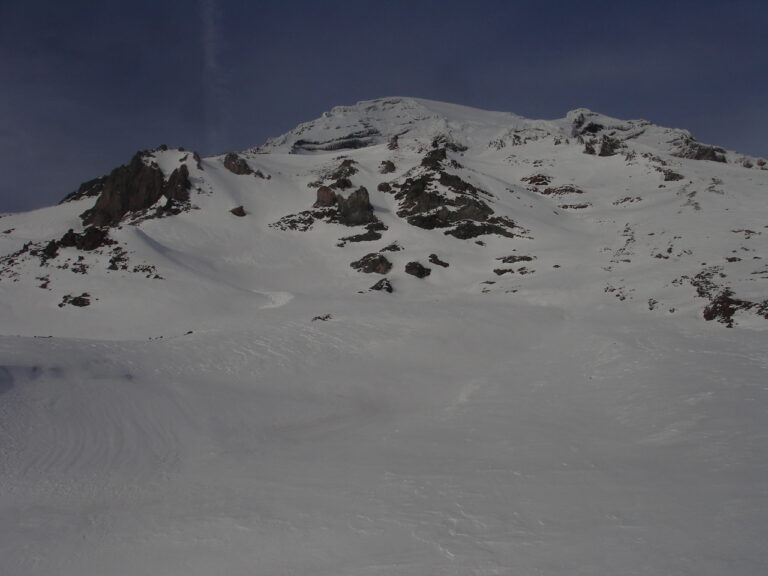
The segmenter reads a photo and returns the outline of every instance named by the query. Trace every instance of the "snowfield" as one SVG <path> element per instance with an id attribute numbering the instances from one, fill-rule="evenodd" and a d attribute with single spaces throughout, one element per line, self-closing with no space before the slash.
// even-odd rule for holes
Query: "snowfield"
<path id="1" fill-rule="evenodd" d="M 185 151 L 155 150 L 150 157 L 168 180 L 177 166 L 187 165 L 192 188 L 188 208 L 156 219 L 133 213 L 107 231 L 112 242 L 88 250 L 59 241 L 70 229 L 85 234 L 80 215 L 97 201 L 92 195 L 34 212 L 0 216 L 0 575 L 278 575 L 351 576 L 497 575 L 762 576 L 768 567 L 768 322 L 761 314 L 768 277 L 768 173 L 754 160 L 723 150 L 723 162 L 675 156 L 686 132 L 576 110 L 560 121 L 540 121 L 415 99 L 389 98 L 340 108 L 240 156 L 258 175 L 233 173 L 220 157 L 202 159 L 198 168 Z M 380 239 L 344 240 L 367 229 L 338 223 L 334 206 L 315 214 L 308 230 L 275 227 L 284 217 L 309 212 L 343 159 L 354 160 L 350 189 L 334 188 L 345 197 L 360 186 L 367 188 Z M 421 176 L 447 204 L 419 213 L 404 213 L 408 197 L 430 204 L 411 184 Z M 707 321 L 701 315 L 727 289 L 746 306 Z M 370 253 L 384 255 L 393 267 L 384 274 L 360 272 L 349 265 Z M 465 238 L 446 234 L 468 221 L 475 226 L 497 224 L 496 232 Z M 597 148 L 623 135 L 620 153 L 584 154 L 594 135 Z M 474 188 L 468 220 L 450 220 Z M 403 271 L 415 260 L 431 270 L 423 279 Z M 422 160 L 444 146 L 446 156 L 431 169 Z M 394 292 L 369 290 L 386 276 Z M 42 255 L 53 239 L 57 255 Z M 380 173 L 386 159 L 395 171 Z"/>

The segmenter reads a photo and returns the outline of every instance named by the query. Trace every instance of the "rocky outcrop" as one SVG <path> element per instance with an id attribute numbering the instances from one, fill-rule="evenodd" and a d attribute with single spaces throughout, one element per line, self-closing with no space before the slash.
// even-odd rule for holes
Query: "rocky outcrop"
<path id="1" fill-rule="evenodd" d="M 237 207 L 230 210 L 230 213 L 238 217 L 245 217 L 247 214 L 243 206 L 242 205 Z"/>
<path id="2" fill-rule="evenodd" d="M 716 295 L 706 307 L 703 312 L 704 319 L 708 321 L 716 320 L 730 328 L 734 327 L 734 315 L 739 311 L 744 311 L 756 309 L 757 314 L 768 320 L 768 300 L 761 302 L 753 302 L 735 298 L 731 289 L 727 288 Z"/>
<path id="3" fill-rule="evenodd" d="M 551 183 L 552 179 L 551 177 L 543 174 L 534 174 L 534 175 L 527 177 L 522 178 L 521 181 L 526 182 L 532 186 L 547 186 Z"/>
<path id="4" fill-rule="evenodd" d="M 352 159 L 346 158 L 348 159 L 344 159 L 336 169 L 330 173 L 328 177 L 333 180 L 337 180 L 341 178 L 348 178 L 357 173 L 358 169 L 354 166 L 358 163 Z"/>
<path id="5" fill-rule="evenodd" d="M 446 262 L 440 259 L 437 255 L 438 254 L 430 254 L 429 257 L 429 262 L 436 265 L 446 268 L 449 267 L 449 263 Z"/>
<path id="6" fill-rule="evenodd" d="M 399 202 L 398 216 L 405 219 L 411 225 L 426 229 L 446 228 L 444 234 L 464 239 L 489 234 L 497 234 L 512 238 L 517 235 L 512 230 L 518 227 L 511 219 L 494 215 L 494 210 L 480 197 L 488 197 L 487 193 L 477 188 L 457 175 L 446 172 L 443 165 L 461 167 L 448 158 L 446 146 L 429 150 L 420 164 L 423 169 L 419 175 L 407 178 L 402 184 L 394 184 L 397 189 L 394 196 Z M 463 149 L 456 145 L 457 150 Z"/>
<path id="7" fill-rule="evenodd" d="M 134 156 L 129 164 L 115 169 L 100 182 L 100 194 L 94 206 L 81 215 L 84 224 L 98 227 L 116 225 L 129 213 L 144 211 L 152 207 L 164 196 L 167 200 L 164 210 L 172 211 L 178 203 L 188 202 L 191 184 L 187 167 L 183 165 L 173 171 L 166 183 L 163 173 L 155 163 L 147 164 L 144 160 L 142 152 Z"/>
<path id="8" fill-rule="evenodd" d="M 383 278 L 374 284 L 369 290 L 372 291 L 383 291 L 391 294 L 394 290 L 391 283 L 387 278 Z"/>
<path id="9" fill-rule="evenodd" d="M 396 168 L 395 164 L 392 161 L 386 160 L 380 163 L 379 170 L 380 174 L 386 174 L 390 173 L 395 172 Z"/>
<path id="10" fill-rule="evenodd" d="M 671 181 L 677 181 L 682 180 L 686 177 L 678 173 L 677 173 L 670 169 L 665 169 L 657 168 L 658 171 L 662 172 L 663 176 L 663 180 L 666 182 Z"/>
<path id="11" fill-rule="evenodd" d="M 346 199 L 337 194 L 337 201 L 339 212 L 339 222 L 348 226 L 355 226 L 369 223 L 375 220 L 372 207 L 367 189 L 361 186 L 348 197 Z"/>
<path id="12" fill-rule="evenodd" d="M 682 158 L 698 160 L 706 160 L 724 163 L 727 161 L 725 155 L 725 150 L 719 147 L 704 145 L 689 137 L 685 137 L 680 139 L 676 142 L 677 150 L 673 155 Z"/>
<path id="13" fill-rule="evenodd" d="M 603 135 L 600 139 L 599 144 L 598 156 L 605 157 L 616 155 L 622 148 L 622 143 L 617 139 L 607 135 Z"/>
<path id="14" fill-rule="evenodd" d="M 412 261 L 405 265 L 405 272 L 410 275 L 414 276 L 421 279 L 426 277 L 431 274 L 431 269 L 424 266 L 420 263 L 416 261 Z"/>
<path id="15" fill-rule="evenodd" d="M 382 237 L 381 231 L 388 229 L 383 223 L 379 221 L 369 223 L 366 227 L 366 232 L 359 234 L 341 238 L 338 246 L 343 247 L 348 242 L 356 243 L 374 241 L 381 239 Z"/>
<path id="16" fill-rule="evenodd" d="M 162 195 L 166 197 L 171 202 L 185 202 L 189 201 L 189 191 L 191 187 L 191 183 L 189 177 L 189 172 L 186 165 L 182 165 L 172 172 L 166 184 Z"/>
<path id="17" fill-rule="evenodd" d="M 336 208 L 336 213 L 331 215 L 330 221 L 336 221 L 347 226 L 357 226 L 379 222 L 374 215 L 368 191 L 362 186 L 345 198 L 342 194 L 337 193 L 328 186 L 320 186 L 317 191 L 316 201 L 313 206 L 317 208 Z"/>
<path id="18" fill-rule="evenodd" d="M 534 257 L 526 255 L 511 255 L 497 258 L 496 259 L 506 264 L 515 264 L 521 262 L 532 262 L 534 259 Z"/>
<path id="19" fill-rule="evenodd" d="M 77 307 L 85 307 L 90 305 L 90 300 L 91 296 L 87 293 L 83 293 L 79 296 L 65 295 L 62 299 L 58 306 L 61 308 L 67 305 L 71 305 Z"/>
<path id="20" fill-rule="evenodd" d="M 316 141 L 304 139 L 297 140 L 291 147 L 291 153 L 294 154 L 303 152 L 322 151 L 328 151 L 348 149 L 357 149 L 369 146 L 376 142 L 374 137 L 380 135 L 379 131 L 372 128 L 362 130 L 347 134 L 338 138 L 322 141 Z"/>
<path id="21" fill-rule="evenodd" d="M 435 189 L 433 177 L 428 174 L 420 177 L 407 179 L 394 196 L 401 202 L 397 215 L 405 219 L 411 225 L 426 229 L 446 228 L 445 234 L 465 239 L 487 234 L 498 234 L 509 237 L 516 236 L 511 230 L 517 226 L 509 218 L 493 216 L 494 212 L 486 203 L 478 198 L 479 191 L 456 176 L 445 174 L 439 177 L 438 182 L 449 188 L 455 195 L 447 196 Z"/>
<path id="22" fill-rule="evenodd" d="M 371 253 L 358 260 L 351 263 L 350 266 L 360 272 L 365 273 L 387 274 L 392 268 L 392 263 L 383 255 L 379 253 Z"/>
<path id="23" fill-rule="evenodd" d="M 55 258 L 58 254 L 58 250 L 59 246 L 58 242 L 52 239 L 41 252 L 43 257 L 47 259 Z"/>
<path id="24" fill-rule="evenodd" d="M 245 159 L 234 153 L 228 153 L 225 157 L 223 163 L 228 170 L 234 174 L 239 175 L 249 175 L 254 173 L 253 169 L 248 164 Z"/>
<path id="25" fill-rule="evenodd" d="M 442 166 L 442 163 L 447 160 L 447 155 L 446 148 L 435 148 L 425 155 L 421 162 L 421 166 L 433 171 L 439 171 Z"/>
<path id="26" fill-rule="evenodd" d="M 80 200 L 85 198 L 98 196 L 102 192 L 105 181 L 107 177 L 103 176 L 98 178 L 82 183 L 77 190 L 69 194 L 62 199 L 59 204 L 63 204 L 68 202 Z"/>
<path id="27" fill-rule="evenodd" d="M 337 201 L 336 193 L 328 186 L 320 186 L 317 191 L 316 201 L 314 205 L 316 207 L 330 207 L 335 205 Z"/>
<path id="28" fill-rule="evenodd" d="M 556 187 L 550 187 L 543 190 L 539 191 L 540 194 L 545 195 L 560 196 L 572 194 L 583 194 L 584 191 L 572 185 L 563 185 Z"/>
<path id="29" fill-rule="evenodd" d="M 90 226 L 81 233 L 76 233 L 71 228 L 57 243 L 59 247 L 74 247 L 80 250 L 87 251 L 91 251 L 103 246 L 115 244 L 115 241 L 110 239 L 107 230 L 93 226 Z"/>

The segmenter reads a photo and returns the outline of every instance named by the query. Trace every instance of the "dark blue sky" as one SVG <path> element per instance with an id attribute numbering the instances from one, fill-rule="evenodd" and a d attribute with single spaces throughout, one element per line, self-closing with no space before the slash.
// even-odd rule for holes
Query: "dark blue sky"
<path id="1" fill-rule="evenodd" d="M 659 124 L 690 129 L 698 139 L 752 155 L 768 156 L 768 32 L 768 2 L 760 1 L 500 1 L 339 1 L 133 0 L 127 3 L 116 0 L 0 0 L 0 211 L 17 211 L 54 203 L 81 183 L 128 161 L 136 150 L 164 144 L 198 150 L 204 155 L 255 146 L 336 105 L 390 95 L 417 96 L 541 118 L 561 117 L 570 109 L 582 106 L 623 118 L 645 118 Z"/>

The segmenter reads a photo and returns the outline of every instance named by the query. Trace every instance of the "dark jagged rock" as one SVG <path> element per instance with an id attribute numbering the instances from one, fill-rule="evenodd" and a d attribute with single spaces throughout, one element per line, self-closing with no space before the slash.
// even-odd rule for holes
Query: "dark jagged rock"
<path id="1" fill-rule="evenodd" d="M 604 126 L 598 123 L 594 122 L 589 122 L 578 132 L 581 134 L 596 134 L 605 128 Z"/>
<path id="2" fill-rule="evenodd" d="M 454 142 L 449 136 L 444 134 L 440 134 L 433 138 L 431 144 L 432 148 L 437 148 L 441 146 L 445 147 L 448 150 L 455 152 L 465 152 L 468 148 L 467 146 Z"/>
<path id="3" fill-rule="evenodd" d="M 106 176 L 103 176 L 98 178 L 85 182 L 75 191 L 69 194 L 60 201 L 60 204 L 78 200 L 85 198 L 97 196 L 102 192 Z"/>
<path id="4" fill-rule="evenodd" d="M 184 202 L 189 202 L 189 191 L 191 187 L 191 183 L 189 177 L 189 172 L 186 165 L 181 165 L 172 172 L 165 186 L 163 194 L 169 201 Z"/>
<path id="5" fill-rule="evenodd" d="M 66 305 L 70 305 L 78 307 L 85 307 L 90 305 L 90 294 L 86 293 L 83 293 L 79 296 L 65 295 L 62 299 L 58 306 L 62 307 Z"/>
<path id="6" fill-rule="evenodd" d="M 285 231 L 291 230 L 303 232 L 311 229 L 316 221 L 321 220 L 329 220 L 336 215 L 336 211 L 332 209 L 324 208 L 316 210 L 309 210 L 300 212 L 296 214 L 290 214 L 283 217 L 276 222 L 269 224 L 269 227 Z"/>
<path id="7" fill-rule="evenodd" d="M 230 210 L 230 213 L 238 217 L 245 217 L 247 213 L 246 212 L 243 206 L 242 205 L 237 207 Z"/>
<path id="8" fill-rule="evenodd" d="M 58 254 L 58 244 L 55 240 L 51 240 L 42 251 L 43 256 L 48 259 L 55 258 Z"/>
<path id="9" fill-rule="evenodd" d="M 322 186 L 317 190 L 317 198 L 314 206 L 315 210 L 304 211 L 300 213 L 286 216 L 269 226 L 283 230 L 294 230 L 305 231 L 310 229 L 316 220 L 339 223 L 348 226 L 368 225 L 368 233 L 341 239 L 342 244 L 347 241 L 362 241 L 378 239 L 382 236 L 376 232 L 387 228 L 374 215 L 367 189 L 360 187 L 346 198 L 341 194 L 334 191 L 330 187 Z"/>
<path id="10" fill-rule="evenodd" d="M 92 226 L 85 229 L 83 233 L 79 236 L 76 244 L 77 248 L 86 251 L 91 251 L 104 245 L 114 243 L 108 239 L 108 231 Z"/>
<path id="11" fill-rule="evenodd" d="M 727 327 L 732 328 L 734 324 L 733 317 L 738 310 L 748 310 L 754 306 L 754 303 L 734 298 L 733 292 L 729 289 L 725 289 L 717 295 L 703 311 L 703 318 L 708 321 L 715 320 L 726 325 Z"/>
<path id="12" fill-rule="evenodd" d="M 503 217 L 494 217 L 486 222 L 478 223 L 471 221 L 465 221 L 460 223 L 453 229 L 445 231 L 445 234 L 453 236 L 460 239 L 471 239 L 479 236 L 495 234 L 511 238 L 517 235 L 511 230 L 516 227 L 515 223 L 507 218 Z"/>
<path id="13" fill-rule="evenodd" d="M 365 224 L 375 221 L 375 218 L 367 189 L 362 186 L 345 199 L 337 195 L 337 201 L 339 212 L 339 222 L 348 226 L 353 226 Z"/>
<path id="14" fill-rule="evenodd" d="M 399 147 L 399 139 L 398 135 L 393 135 L 389 140 L 387 146 L 388 150 L 397 150 Z"/>
<path id="15" fill-rule="evenodd" d="M 438 182 L 452 191 L 458 194 L 468 194 L 477 197 L 478 195 L 478 190 L 474 186 L 463 180 L 458 175 L 449 174 L 441 171 Z"/>
<path id="16" fill-rule="evenodd" d="M 686 177 L 669 169 L 660 169 L 663 174 L 663 181 L 677 181 L 682 180 Z"/>
<path id="17" fill-rule="evenodd" d="M 446 149 L 444 148 L 437 148 L 428 152 L 421 162 L 421 166 L 431 170 L 438 171 L 442 166 L 442 162 L 447 159 Z"/>
<path id="18" fill-rule="evenodd" d="M 193 151 L 193 159 L 194 159 L 196 163 L 196 167 L 201 170 L 203 170 L 202 161 L 202 160 L 199 153 L 195 151 L 194 153 Z"/>
<path id="19" fill-rule="evenodd" d="M 587 119 L 584 113 L 580 113 L 573 121 L 571 135 L 574 136 L 580 136 L 584 134 L 596 134 L 605 128 L 604 126 L 596 122 L 591 121 L 587 123 Z"/>
<path id="20" fill-rule="evenodd" d="M 345 177 L 343 177 L 338 179 L 329 186 L 336 189 L 343 190 L 353 187 L 353 185 L 350 179 Z"/>
<path id="21" fill-rule="evenodd" d="M 513 264 L 521 262 L 530 262 L 534 260 L 534 257 L 525 255 L 511 255 L 509 256 L 501 257 L 496 259 L 503 263 L 508 264 Z"/>
<path id="22" fill-rule="evenodd" d="M 381 192 L 388 193 L 392 191 L 392 188 L 390 184 L 386 182 L 382 182 L 377 185 L 377 190 Z"/>
<path id="23" fill-rule="evenodd" d="M 451 226 L 451 222 L 449 220 L 450 212 L 444 205 L 434 212 L 425 214 L 417 214 L 407 217 L 406 221 L 411 225 L 428 230 L 439 228 L 445 228 Z"/>
<path id="24" fill-rule="evenodd" d="M 69 229 L 59 241 L 59 245 L 63 247 L 73 247 L 77 245 L 78 240 L 78 236 L 73 229 Z"/>
<path id="25" fill-rule="evenodd" d="M 374 136 L 380 135 L 379 131 L 373 128 L 363 130 L 351 133 L 341 137 L 325 141 L 315 141 L 303 139 L 299 139 L 292 145 L 291 152 L 293 154 L 299 153 L 305 151 L 328 151 L 348 149 L 357 149 L 366 147 L 374 143 Z"/>
<path id="26" fill-rule="evenodd" d="M 396 252 L 401 251 L 403 250 L 402 246 L 401 246 L 395 242 L 381 249 L 382 252 L 388 251 L 389 252 Z"/>
<path id="27" fill-rule="evenodd" d="M 446 268 L 449 267 L 449 263 L 446 262 L 442 260 L 435 254 L 430 254 L 429 257 L 429 262 L 436 265 Z"/>
<path id="28" fill-rule="evenodd" d="M 412 261 L 405 265 L 405 272 L 410 275 L 414 276 L 421 279 L 426 277 L 431 274 L 431 269 L 424 266 L 420 263 L 416 261 Z"/>
<path id="29" fill-rule="evenodd" d="M 522 178 L 521 181 L 526 182 L 534 186 L 546 186 L 551 183 L 552 179 L 551 177 L 543 174 L 534 174 L 534 175 L 527 177 Z"/>
<path id="30" fill-rule="evenodd" d="M 391 262 L 383 255 L 379 253 L 370 253 L 359 260 L 351 263 L 350 266 L 360 272 L 369 273 L 386 274 L 391 270 L 392 266 Z"/>
<path id="31" fill-rule="evenodd" d="M 620 151 L 622 147 L 622 143 L 617 139 L 607 135 L 603 135 L 600 139 L 600 145 L 598 155 L 602 157 L 606 157 L 616 155 Z"/>
<path id="32" fill-rule="evenodd" d="M 492 234 L 502 234 L 508 237 L 516 236 L 510 230 L 503 231 L 504 227 L 517 227 L 512 221 L 506 218 L 495 217 L 493 209 L 479 198 L 480 194 L 486 194 L 457 176 L 440 171 L 436 183 L 448 188 L 453 194 L 449 196 L 435 189 L 435 174 L 426 173 L 414 178 L 408 178 L 394 195 L 399 202 L 398 216 L 405 219 L 411 225 L 425 229 L 450 228 L 446 233 L 459 238 L 471 238 L 485 233 Z"/>
<path id="33" fill-rule="evenodd" d="M 165 184 L 163 174 L 159 167 L 146 164 L 140 154 L 136 154 L 128 165 L 122 166 L 114 170 L 106 177 L 102 192 L 93 208 L 85 212 L 82 217 L 85 224 L 91 224 L 95 226 L 104 226 L 115 225 L 129 212 L 143 210 L 155 204 L 163 194 Z"/>
<path id="34" fill-rule="evenodd" d="M 369 290 L 374 291 L 383 291 L 388 293 L 392 293 L 394 291 L 390 281 L 385 277 L 374 284 Z"/>
<path id="35" fill-rule="evenodd" d="M 358 169 L 355 167 L 356 161 L 348 158 L 344 159 L 336 169 L 328 175 L 328 179 L 335 180 L 343 179 L 347 179 L 358 172 Z"/>
<path id="36" fill-rule="evenodd" d="M 557 187 L 547 188 L 540 192 L 541 194 L 546 195 L 552 195 L 557 196 L 571 194 L 583 194 L 584 191 L 572 185 L 564 185 Z"/>
<path id="37" fill-rule="evenodd" d="M 173 172 L 166 183 L 162 172 L 156 164 L 145 164 L 143 153 L 136 153 L 129 164 L 117 168 L 104 178 L 101 187 L 101 192 L 94 206 L 81 215 L 84 223 L 98 227 L 117 225 L 127 213 L 145 211 L 154 205 L 164 196 L 169 200 L 166 208 L 172 209 L 175 203 L 188 202 L 191 184 L 187 167 L 183 165 Z"/>
<path id="38" fill-rule="evenodd" d="M 56 243 L 60 247 L 75 247 L 80 250 L 91 251 L 103 246 L 117 243 L 109 238 L 107 230 L 92 226 L 85 229 L 83 233 L 77 234 L 71 229 Z"/>
<path id="39" fill-rule="evenodd" d="M 371 223 L 366 226 L 367 230 L 365 233 L 342 238 L 340 239 L 341 243 L 338 245 L 343 247 L 346 242 L 352 242 L 354 243 L 359 242 L 374 241 L 382 238 L 381 230 L 386 230 L 387 228 L 381 221 L 376 221 Z"/>
<path id="40" fill-rule="evenodd" d="M 317 191 L 316 201 L 314 205 L 316 207 L 327 207 L 334 206 L 337 201 L 337 197 L 335 192 L 330 188 L 326 186 L 320 186 Z"/>
<path id="41" fill-rule="evenodd" d="M 235 153 L 227 153 L 222 164 L 231 172 L 237 175 L 248 175 L 253 174 L 253 170 L 244 159 Z"/>
<path id="42" fill-rule="evenodd" d="M 390 173 L 395 172 L 396 168 L 395 164 L 392 161 L 386 160 L 382 161 L 379 167 L 379 172 L 382 174 L 386 174 Z"/>
<path id="43" fill-rule="evenodd" d="M 678 157 L 697 160 L 705 160 L 726 163 L 725 151 L 723 148 L 701 144 L 692 138 L 684 137 L 677 142 L 677 151 L 674 155 Z"/>
<path id="44" fill-rule="evenodd" d="M 380 239 L 383 237 L 378 231 L 368 229 L 365 233 L 341 238 L 342 245 L 347 242 L 357 243 L 362 242 L 375 241 Z"/>
<path id="45" fill-rule="evenodd" d="M 408 178 L 400 188 L 400 190 L 395 194 L 395 198 L 400 201 L 400 209 L 396 214 L 401 217 L 406 217 L 436 209 L 444 205 L 445 198 L 438 193 L 429 189 L 429 185 L 433 179 L 428 175 L 423 175 L 417 178 Z"/>
<path id="46" fill-rule="evenodd" d="M 451 214 L 451 220 L 472 220 L 481 222 L 485 221 L 494 214 L 493 210 L 486 204 L 481 201 L 468 198 L 458 198 L 456 202 L 458 209 Z"/>
<path id="47" fill-rule="evenodd" d="M 108 270 L 118 271 L 116 270 L 128 270 L 128 257 L 124 249 L 118 247 L 114 249 L 111 258 L 110 256 Z"/>

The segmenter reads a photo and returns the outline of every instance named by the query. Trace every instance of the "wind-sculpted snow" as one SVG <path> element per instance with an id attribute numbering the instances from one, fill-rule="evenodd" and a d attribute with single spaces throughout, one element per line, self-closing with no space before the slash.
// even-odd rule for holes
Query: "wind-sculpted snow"
<path id="1" fill-rule="evenodd" d="M 478 303 L 468 296 L 461 301 L 391 306 L 382 301 L 356 309 L 339 300 L 288 312 L 289 306 L 273 310 L 249 331 L 226 331 L 145 342 L 107 342 L 54 339 L 0 338 L 0 358 L 14 382 L 0 397 L 2 467 L 0 471 L 0 568 L 7 575 L 275 573 L 440 574 L 579 573 L 761 574 L 768 558 L 761 540 L 768 526 L 764 374 L 768 361 L 764 333 L 716 330 L 706 336 L 636 315 L 618 304 L 588 319 L 553 309 Z M 310 309 L 333 313 L 326 322 L 311 322 Z"/>

